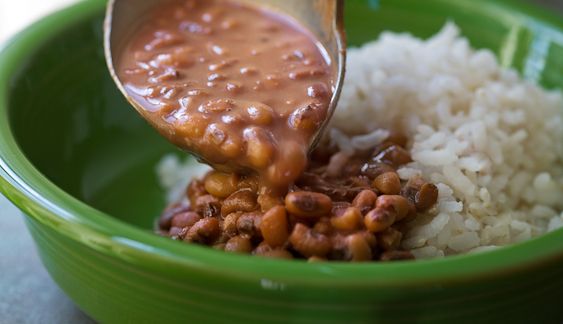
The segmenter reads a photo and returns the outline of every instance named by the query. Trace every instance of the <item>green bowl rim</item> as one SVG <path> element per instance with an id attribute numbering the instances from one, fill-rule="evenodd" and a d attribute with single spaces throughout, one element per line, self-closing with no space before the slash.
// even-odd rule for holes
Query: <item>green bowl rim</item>
<path id="1" fill-rule="evenodd" d="M 350 264 L 342 263 L 310 263 L 295 261 L 272 260 L 226 253 L 199 246 L 183 244 L 156 235 L 118 220 L 93 208 L 64 192 L 39 172 L 23 154 L 14 138 L 10 128 L 8 102 L 10 81 L 34 51 L 57 34 L 73 25 L 101 13 L 105 5 L 105 0 L 80 2 L 48 16 L 30 26 L 0 48 L 0 138 L 0 190 L 22 210 L 36 220 L 62 234 L 105 254 L 158 271 L 167 271 L 168 267 L 189 267 L 228 278 L 254 282 L 265 279 L 273 281 L 319 287 L 329 284 L 333 287 L 411 286 L 424 284 L 466 282 L 496 277 L 511 272 L 519 272 L 553 262 L 563 256 L 563 229 L 558 230 L 524 242 L 485 252 L 455 256 L 440 259 L 385 263 Z M 539 31 L 553 33 L 563 37 L 563 20 L 558 16 L 528 4 L 505 0 L 497 2 L 462 0 L 453 3 L 448 0 L 436 0 L 444 2 L 444 6 L 460 6 L 478 11 L 489 11 L 525 20 Z"/>

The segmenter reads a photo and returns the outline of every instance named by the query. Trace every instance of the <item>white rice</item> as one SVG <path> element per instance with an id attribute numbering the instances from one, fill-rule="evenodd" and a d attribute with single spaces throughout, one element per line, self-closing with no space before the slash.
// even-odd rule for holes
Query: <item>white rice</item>
<path id="1" fill-rule="evenodd" d="M 563 226 L 563 141 L 563 99 L 560 92 L 548 92 L 519 78 L 516 72 L 501 68 L 490 50 L 471 50 L 467 39 L 460 37 L 458 28 L 450 22 L 438 34 L 425 42 L 407 34 L 383 33 L 379 40 L 349 51 L 346 80 L 338 108 L 332 121 L 332 139 L 339 145 L 362 146 L 353 144 L 372 138 L 379 140 L 382 129 L 399 129 L 414 140 L 409 144 L 413 162 L 398 171 L 403 180 L 418 174 L 437 184 L 440 192 L 437 208 L 408 224 L 403 247 L 409 249 L 418 257 L 437 257 L 463 252 L 487 250 L 497 246 L 524 240 Z M 346 138 L 346 135 L 362 134 L 361 137 Z"/>
<path id="2" fill-rule="evenodd" d="M 192 179 L 197 178 L 202 176 L 211 169 L 208 165 L 196 162 L 194 159 L 189 157 L 182 161 L 177 155 L 169 154 L 161 159 L 156 168 L 157 175 L 161 186 L 166 191 L 166 199 L 168 203 L 173 203 L 184 199 L 186 187 Z"/>
<path id="3" fill-rule="evenodd" d="M 397 171 L 403 180 L 418 175 L 438 185 L 439 197 L 437 207 L 408 224 L 402 247 L 412 250 L 417 258 L 438 257 L 459 253 L 485 251 L 503 245 L 528 239 L 563 226 L 563 141 L 563 98 L 560 92 L 548 92 L 519 78 L 516 72 L 501 68 L 490 50 L 471 50 L 467 39 L 460 37 L 458 28 L 449 22 L 438 34 L 426 41 L 404 34 L 383 33 L 379 40 L 349 51 L 346 80 L 338 108 L 332 121 L 332 129 L 328 132 L 330 139 L 344 150 L 363 149 L 385 140 L 390 129 L 398 129 L 412 139 L 409 148 L 414 161 Z M 170 201 L 178 200 L 192 176 L 201 175 L 207 167 L 193 169 L 193 162 L 183 163 L 175 157 L 166 157 L 157 169 Z"/>

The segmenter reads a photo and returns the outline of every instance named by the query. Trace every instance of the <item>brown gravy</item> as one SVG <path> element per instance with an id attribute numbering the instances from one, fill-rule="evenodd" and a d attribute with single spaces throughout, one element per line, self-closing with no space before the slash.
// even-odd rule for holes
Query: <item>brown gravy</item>
<path id="1" fill-rule="evenodd" d="M 333 86 L 332 70 L 324 51 L 311 34 L 291 19 L 275 12 L 251 7 L 227 0 L 184 1 L 165 4 L 155 10 L 133 35 L 125 53 L 121 56 L 119 75 L 129 95 L 145 108 L 145 117 L 158 128 L 160 132 L 175 144 L 197 154 L 216 168 L 226 171 L 254 170 L 260 177 L 264 185 L 284 191 L 305 169 L 310 141 L 326 117 Z"/>

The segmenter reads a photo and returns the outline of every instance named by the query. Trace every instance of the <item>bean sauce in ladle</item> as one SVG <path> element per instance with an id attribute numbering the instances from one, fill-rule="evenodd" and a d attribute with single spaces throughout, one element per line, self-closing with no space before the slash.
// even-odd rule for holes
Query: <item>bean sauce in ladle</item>
<path id="1" fill-rule="evenodd" d="M 334 76 L 325 51 L 309 32 L 290 18 L 276 12 L 256 8 L 229 1 L 208 0 L 204 1 L 175 1 L 160 5 L 135 32 L 120 59 L 117 72 L 128 94 L 145 108 L 144 116 L 166 137 L 178 146 L 194 153 L 219 170 L 243 172 L 248 169 L 259 174 L 264 186 L 284 191 L 302 173 L 307 163 L 307 154 L 313 137 L 326 117 L 333 90 Z"/>

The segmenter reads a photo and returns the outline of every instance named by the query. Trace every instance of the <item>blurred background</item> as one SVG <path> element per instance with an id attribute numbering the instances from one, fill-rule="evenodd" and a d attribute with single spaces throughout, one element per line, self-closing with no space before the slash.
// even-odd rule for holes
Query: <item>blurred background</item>
<path id="1" fill-rule="evenodd" d="M 77 1 L 78 0 L 0 0 L 0 43 L 14 33 L 26 26 L 30 22 L 39 18 L 47 13 L 56 9 Z M 526 1 L 549 7 L 550 8 L 556 10 L 563 11 L 563 0 L 519 0 L 522 1 Z M 84 1 L 92 1 L 90 0 L 81 0 Z"/>
<path id="2" fill-rule="evenodd" d="M 2 241 L 0 248 L 0 323 L 93 323 L 90 319 L 76 308 L 72 303 L 53 282 L 41 265 L 30 237 L 25 229 L 22 216 L 4 197 L 0 195 L 0 237 Z M 1 43 L 33 21 L 38 19 L 52 11 L 65 6 L 78 0 L 0 0 L 0 48 Z M 563 0 L 521 0 L 544 6 L 553 11 L 558 11 L 563 15 Z"/>
<path id="3" fill-rule="evenodd" d="M 0 42 L 4 40 L 11 35 L 26 26 L 29 22 L 33 21 L 50 12 L 73 2 L 77 0 L 0 0 Z"/>
<path id="4" fill-rule="evenodd" d="M 4 40 L 8 37 L 22 28 L 31 21 L 35 20 L 51 11 L 76 1 L 78 0 L 0 0 L 0 42 Z M 549 7 L 556 10 L 563 11 L 563 0 L 520 0 L 523 1 L 527 1 Z M 90 0 L 81 0 L 85 2 Z"/>

